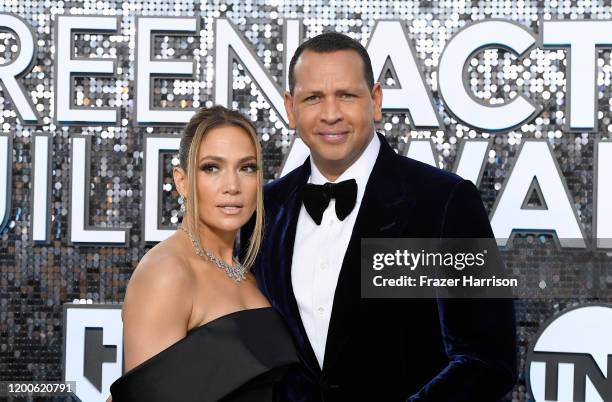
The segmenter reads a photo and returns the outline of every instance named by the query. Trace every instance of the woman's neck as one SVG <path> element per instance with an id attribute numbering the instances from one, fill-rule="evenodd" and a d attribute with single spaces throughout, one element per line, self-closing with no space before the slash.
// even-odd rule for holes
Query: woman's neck
<path id="1" fill-rule="evenodd" d="M 236 231 L 233 232 L 214 230 L 200 222 L 199 225 L 199 238 L 201 246 L 226 262 L 226 263 L 233 264 L 233 255 L 234 243 L 237 233 Z M 193 236 L 196 236 L 196 233 L 192 233 Z M 190 226 L 185 225 L 186 228 Z"/>

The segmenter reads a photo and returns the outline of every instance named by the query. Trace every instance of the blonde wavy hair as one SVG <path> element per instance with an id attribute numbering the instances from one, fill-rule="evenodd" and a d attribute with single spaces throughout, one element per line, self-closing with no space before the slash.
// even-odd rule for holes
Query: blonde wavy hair
<path id="1" fill-rule="evenodd" d="M 250 137 L 256 149 L 257 168 L 257 199 L 254 230 L 251 235 L 246 253 L 242 263 L 245 267 L 250 268 L 253 264 L 261 245 L 264 221 L 263 198 L 262 152 L 256 129 L 249 119 L 236 111 L 218 105 L 210 108 L 201 108 L 194 114 L 186 126 L 180 142 L 179 153 L 180 166 L 187 176 L 187 188 L 186 203 L 183 218 L 188 217 L 186 226 L 199 240 L 200 236 L 199 227 L 199 214 L 197 209 L 198 201 L 196 186 L 197 161 L 200 145 L 206 136 L 212 129 L 224 126 L 235 126 L 243 129 Z"/>

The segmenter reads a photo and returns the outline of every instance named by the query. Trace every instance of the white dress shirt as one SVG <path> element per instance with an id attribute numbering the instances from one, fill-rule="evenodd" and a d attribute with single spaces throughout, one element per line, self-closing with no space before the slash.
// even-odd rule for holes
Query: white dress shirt
<path id="1" fill-rule="evenodd" d="M 321 225 L 317 225 L 302 205 L 299 213 L 292 259 L 291 277 L 293 290 L 305 330 L 320 366 L 322 369 L 329 325 L 337 282 L 348 244 L 350 240 L 367 183 L 380 149 L 380 141 L 375 133 L 372 139 L 362 154 L 335 182 L 353 179 L 357 181 L 357 196 L 355 206 L 349 215 L 341 222 L 337 217 L 335 211 L 335 199 L 331 200 L 322 217 Z M 320 185 L 329 181 L 322 175 L 311 158 L 311 172 L 309 183 Z"/>

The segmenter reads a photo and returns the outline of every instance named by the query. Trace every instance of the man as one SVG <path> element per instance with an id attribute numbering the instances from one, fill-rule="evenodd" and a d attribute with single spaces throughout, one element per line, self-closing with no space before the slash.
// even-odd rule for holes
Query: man
<path id="1" fill-rule="evenodd" d="M 290 123 L 310 150 L 310 156 L 303 165 L 265 188 L 266 228 L 261 253 L 253 269 L 261 289 L 286 320 L 298 348 L 303 367 L 287 376 L 281 400 L 300 401 L 497 401 L 512 388 L 516 378 L 514 310 L 511 300 L 391 299 L 360 299 L 360 239 L 368 237 L 492 237 L 489 222 L 475 185 L 455 175 L 398 155 L 390 147 L 383 136 L 375 133 L 374 122 L 381 119 L 382 91 L 380 84 L 375 83 L 367 51 L 357 42 L 342 34 L 326 33 L 304 42 L 296 51 L 289 68 L 290 91 L 285 94 L 285 105 Z"/>

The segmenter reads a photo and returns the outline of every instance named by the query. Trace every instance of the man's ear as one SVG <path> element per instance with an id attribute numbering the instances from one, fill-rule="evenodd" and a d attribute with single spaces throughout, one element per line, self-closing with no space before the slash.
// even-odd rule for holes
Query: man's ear
<path id="1" fill-rule="evenodd" d="M 291 129 L 295 129 L 296 127 L 295 121 L 295 117 L 293 113 L 293 109 L 294 99 L 292 95 L 288 90 L 284 94 L 284 104 L 285 108 L 288 118 L 289 122 L 289 126 Z"/>
<path id="2" fill-rule="evenodd" d="M 177 190 L 182 197 L 186 198 L 187 194 L 186 188 L 187 186 L 187 178 L 186 174 L 181 167 L 174 167 L 173 170 L 173 177 Z"/>
<path id="3" fill-rule="evenodd" d="M 373 86 L 371 94 L 373 103 L 373 120 L 377 122 L 382 121 L 382 106 L 383 94 L 381 84 L 377 82 Z"/>

